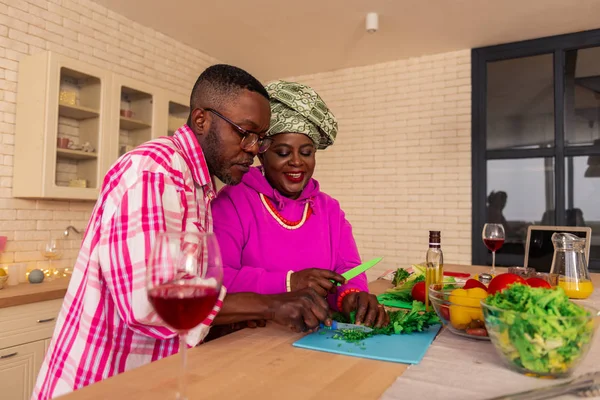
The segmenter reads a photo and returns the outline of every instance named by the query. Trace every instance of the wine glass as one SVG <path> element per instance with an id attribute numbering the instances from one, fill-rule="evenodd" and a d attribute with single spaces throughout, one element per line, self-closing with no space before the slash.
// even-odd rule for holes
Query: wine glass
<path id="1" fill-rule="evenodd" d="M 196 233 L 180 232 L 158 234 L 149 258 L 147 268 L 146 285 L 149 301 L 157 314 L 167 325 L 179 334 L 179 350 L 182 361 L 177 399 L 182 400 L 186 399 L 186 334 L 205 320 L 211 312 L 218 299 L 222 283 L 223 272 L 221 255 L 216 237 L 211 233 Z"/>
<path id="2" fill-rule="evenodd" d="M 62 253 L 59 246 L 58 240 L 54 239 L 50 239 L 49 241 L 45 243 L 41 251 L 41 255 L 48 260 L 48 267 L 45 272 L 47 277 L 49 281 L 53 280 L 58 272 L 53 266 L 53 260 L 59 259 L 61 257 Z"/>
<path id="3" fill-rule="evenodd" d="M 493 276 L 495 275 L 495 255 L 496 251 L 500 249 L 503 245 L 505 240 L 505 232 L 504 228 L 502 224 L 492 223 L 486 223 L 483 228 L 482 233 L 482 238 L 485 245 L 492 253 L 492 266 L 490 274 Z"/>

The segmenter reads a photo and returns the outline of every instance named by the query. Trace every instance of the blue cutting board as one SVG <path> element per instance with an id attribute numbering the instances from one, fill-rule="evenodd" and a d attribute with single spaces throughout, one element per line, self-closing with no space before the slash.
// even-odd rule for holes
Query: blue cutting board
<path id="1" fill-rule="evenodd" d="M 332 339 L 334 331 L 324 329 L 308 335 L 293 343 L 293 346 L 308 349 L 364 358 L 401 363 L 414 364 L 418 364 L 422 359 L 441 327 L 439 324 L 431 327 L 426 331 L 409 334 L 389 335 L 377 335 L 366 339 L 357 344 L 355 343 L 348 343 L 341 340 Z"/>

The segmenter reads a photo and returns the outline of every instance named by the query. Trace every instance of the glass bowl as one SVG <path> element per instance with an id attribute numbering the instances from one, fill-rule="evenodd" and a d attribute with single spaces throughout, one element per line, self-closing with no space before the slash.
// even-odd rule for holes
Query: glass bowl
<path id="1" fill-rule="evenodd" d="M 466 296 L 463 288 L 465 282 L 445 283 L 442 289 L 436 289 L 436 285 L 431 285 L 429 289 L 429 299 L 436 313 L 446 328 L 456 335 L 479 340 L 489 340 L 488 334 L 485 325 L 481 304 L 482 296 L 476 297 Z"/>
<path id="2" fill-rule="evenodd" d="M 502 309 L 488 305 L 482 302 L 483 311 L 486 327 L 492 342 L 501 359 L 512 370 L 530 376 L 544 378 L 562 378 L 570 376 L 579 363 L 584 359 L 588 352 L 598 323 L 598 310 L 590 306 L 579 304 L 588 311 L 588 315 L 563 317 L 559 316 L 538 315 Z"/>
<path id="3" fill-rule="evenodd" d="M 559 276 L 558 274 L 536 272 L 533 276 L 542 279 L 549 283 L 551 287 L 555 287 L 558 286 Z"/>
<path id="4" fill-rule="evenodd" d="M 526 279 L 535 276 L 536 271 L 534 268 L 528 267 L 513 266 L 508 268 L 508 273 L 512 273 L 520 276 L 524 279 Z"/>

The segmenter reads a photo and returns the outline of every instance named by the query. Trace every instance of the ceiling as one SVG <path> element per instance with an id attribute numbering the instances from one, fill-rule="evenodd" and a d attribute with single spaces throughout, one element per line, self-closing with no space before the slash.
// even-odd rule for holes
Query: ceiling
<path id="1" fill-rule="evenodd" d="M 263 80 L 308 74 L 450 51 L 510 42 L 584 30 L 600 28 L 600 0 L 337 0 L 305 0 L 301 1 L 279 0 L 144 0 L 143 5 L 138 1 L 108 0 L 94 0 L 100 4 L 143 25 L 150 27 L 222 61 L 242 67 Z M 365 31 L 365 17 L 368 12 L 379 12 L 379 31 L 371 34 Z"/>

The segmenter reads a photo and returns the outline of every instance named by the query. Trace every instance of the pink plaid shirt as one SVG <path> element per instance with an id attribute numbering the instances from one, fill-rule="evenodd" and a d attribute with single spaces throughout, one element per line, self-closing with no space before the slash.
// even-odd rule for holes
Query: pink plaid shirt
<path id="1" fill-rule="evenodd" d="M 105 177 L 99 199 L 93 211 L 59 316 L 51 343 L 39 374 L 32 399 L 50 399 L 178 352 L 179 341 L 176 333 L 165 326 L 149 304 L 145 284 L 146 262 L 157 233 L 165 231 L 211 231 L 210 202 L 215 196 L 209 172 L 201 149 L 192 131 L 185 124 L 171 138 L 163 137 L 146 143 L 120 158 Z M 186 341 L 189 346 L 197 345 L 205 337 L 214 318 L 220 309 L 226 291 L 222 288 L 218 303 L 204 323 L 189 334 Z"/>

